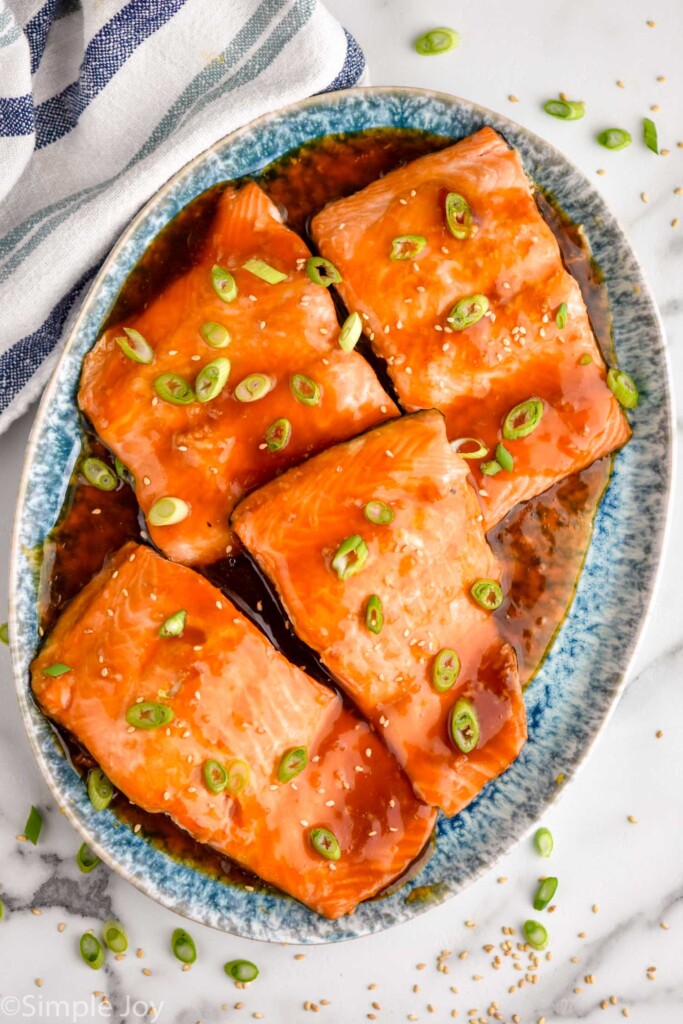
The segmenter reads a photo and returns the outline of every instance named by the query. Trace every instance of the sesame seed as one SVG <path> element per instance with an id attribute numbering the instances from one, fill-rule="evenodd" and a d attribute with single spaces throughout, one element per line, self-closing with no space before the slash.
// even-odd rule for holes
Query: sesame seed
<path id="1" fill-rule="evenodd" d="M 635 816 L 631 815 L 629 815 L 627 819 L 631 824 L 636 824 L 638 820 Z"/>
<path id="2" fill-rule="evenodd" d="M 519 102 L 519 98 L 515 95 L 513 94 L 509 94 L 508 97 L 509 102 L 515 103 Z"/>
<path id="3" fill-rule="evenodd" d="M 640 195 L 642 202 L 646 203 L 649 201 L 647 193 L 643 192 Z"/>

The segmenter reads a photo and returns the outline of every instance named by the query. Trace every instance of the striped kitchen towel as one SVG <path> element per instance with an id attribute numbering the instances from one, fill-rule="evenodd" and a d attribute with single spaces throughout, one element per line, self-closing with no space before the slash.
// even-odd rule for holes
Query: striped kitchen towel
<path id="1" fill-rule="evenodd" d="M 355 85 L 364 72 L 364 54 L 317 0 L 93 0 L 0 0 L 0 431 L 23 412 L 44 386 L 58 355 L 61 340 L 80 300 L 119 233 L 150 195 L 190 159 L 230 131 L 262 113 L 318 92 Z"/>

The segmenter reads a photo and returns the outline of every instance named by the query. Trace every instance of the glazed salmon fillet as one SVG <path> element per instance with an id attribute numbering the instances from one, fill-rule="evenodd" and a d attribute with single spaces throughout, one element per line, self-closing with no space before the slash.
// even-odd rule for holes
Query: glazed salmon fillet
<path id="1" fill-rule="evenodd" d="M 485 539 L 476 494 L 468 482 L 468 466 L 448 445 L 443 415 L 433 410 L 404 417 L 321 453 L 249 495 L 236 507 L 231 524 L 277 590 L 296 632 L 310 645 L 393 751 L 421 798 L 452 816 L 472 801 L 485 783 L 502 773 L 516 758 L 526 738 L 526 718 L 514 651 L 501 641 L 488 598 L 480 605 L 472 595 L 473 584 L 482 583 L 484 595 L 495 594 L 501 570 Z M 451 726 L 460 709 L 473 716 L 478 737 L 471 750 L 472 730 L 460 746 Z"/>
<path id="2" fill-rule="evenodd" d="M 401 874 L 425 845 L 434 825 L 434 811 L 418 801 L 404 772 L 369 726 L 343 707 L 339 696 L 291 665 L 219 591 L 194 571 L 161 558 L 146 547 L 129 542 L 68 606 L 32 666 L 32 691 L 47 715 L 71 733 L 91 753 L 115 787 L 148 812 L 162 812 L 194 836 L 329 918 L 342 916 Z M 205 764 L 212 761 L 211 777 L 228 788 L 210 790 L 204 775 Z M 334 846 L 338 842 L 338 860 L 325 856 Z M 283 756 L 290 776 L 281 776 Z M 179 630 L 178 611 L 186 612 Z"/>
<path id="3" fill-rule="evenodd" d="M 475 439 L 463 444 L 463 451 L 485 453 L 469 461 L 488 530 L 512 508 L 624 444 L 630 436 L 629 424 L 606 382 L 606 369 L 577 283 L 564 268 L 557 241 L 538 210 L 520 158 L 495 131 L 487 127 L 451 147 L 420 158 L 392 172 L 352 196 L 330 203 L 312 221 L 312 234 L 322 254 L 334 264 L 343 278 L 337 287 L 349 310 L 360 312 L 375 352 L 384 358 L 401 403 L 407 411 L 438 407 L 445 415 L 450 440 Z M 495 453 L 500 442 L 512 457 L 502 466 Z M 541 418 L 527 434 L 530 410 Z M 517 405 L 536 403 L 514 413 Z"/>
<path id="4" fill-rule="evenodd" d="M 228 187 L 221 197 L 203 257 L 133 319 L 106 330 L 85 359 L 78 401 L 104 442 L 134 475 L 138 500 L 154 543 L 172 559 L 188 564 L 209 563 L 231 552 L 233 539 L 228 524 L 230 511 L 241 495 L 312 453 L 397 414 L 366 361 L 356 352 L 343 352 L 338 345 L 339 325 L 328 289 L 310 280 L 304 265 L 310 253 L 304 242 L 284 225 L 276 207 L 254 183 L 238 189 Z M 250 260 L 256 272 L 243 269 Z"/>

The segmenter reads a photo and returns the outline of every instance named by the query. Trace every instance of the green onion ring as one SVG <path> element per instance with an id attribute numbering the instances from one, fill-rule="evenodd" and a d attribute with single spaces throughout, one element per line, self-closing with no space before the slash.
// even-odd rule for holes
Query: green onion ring
<path id="1" fill-rule="evenodd" d="M 558 878 L 553 876 L 545 879 L 540 883 L 533 901 L 533 908 L 538 911 L 543 911 L 552 900 L 555 895 L 558 885 Z"/>
<path id="2" fill-rule="evenodd" d="M 362 334 L 362 320 L 359 312 L 352 312 L 346 319 L 343 324 L 338 339 L 338 344 L 340 349 L 345 352 L 351 352 L 356 346 Z"/>
<path id="3" fill-rule="evenodd" d="M 292 376 L 290 384 L 293 395 L 299 403 L 309 406 L 317 406 L 320 402 L 322 393 L 320 386 L 317 382 L 303 374 L 297 373 Z"/>
<path id="4" fill-rule="evenodd" d="M 185 964 L 193 964 L 197 958 L 197 952 L 195 943 L 191 936 L 182 928 L 177 928 L 172 932 L 171 943 L 171 948 L 174 956 L 181 962 Z"/>
<path id="5" fill-rule="evenodd" d="M 544 413 L 544 404 L 541 398 L 533 397 L 517 405 L 507 413 L 503 421 L 502 433 L 505 439 L 514 440 L 527 437 L 536 429 L 540 422 Z"/>
<path id="6" fill-rule="evenodd" d="M 441 27 L 427 31 L 415 41 L 415 49 L 419 55 L 437 55 L 448 52 L 458 46 L 461 38 L 458 32 L 450 28 L 445 27 Z"/>
<path id="7" fill-rule="evenodd" d="M 332 861 L 338 861 L 341 856 L 341 850 L 340 845 L 335 835 L 330 830 L 320 827 L 310 829 L 309 836 L 311 844 L 317 853 L 326 859 Z"/>
<path id="8" fill-rule="evenodd" d="M 100 857 L 89 847 L 87 843 L 83 843 L 78 850 L 75 858 L 78 867 L 81 872 L 85 874 L 89 873 L 101 863 Z"/>
<path id="9" fill-rule="evenodd" d="M 221 300 L 227 303 L 231 303 L 237 298 L 238 292 L 237 285 L 233 276 L 228 270 L 218 265 L 213 265 L 211 273 L 212 285 L 216 293 Z"/>
<path id="10" fill-rule="evenodd" d="M 231 961 L 224 965 L 224 971 L 235 981 L 244 984 L 254 981 L 259 976 L 259 970 L 256 965 L 249 961 L 240 959 Z"/>
<path id="11" fill-rule="evenodd" d="M 466 199 L 460 194 L 455 192 L 451 192 L 447 194 L 445 201 L 445 211 L 447 224 L 450 232 L 457 240 L 464 240 L 469 236 L 471 229 L 472 216 L 470 206 Z"/>
<path id="12" fill-rule="evenodd" d="M 534 949 L 539 951 L 545 949 L 548 944 L 549 938 L 547 930 L 544 925 L 539 922 L 529 919 L 524 922 L 523 929 L 526 942 Z"/>
<path id="13" fill-rule="evenodd" d="M 556 326 L 561 330 L 566 327 L 568 319 L 568 307 L 566 302 L 562 302 L 558 308 L 556 315 Z"/>
<path id="14" fill-rule="evenodd" d="M 104 963 L 104 951 L 102 946 L 98 939 L 90 933 L 86 933 L 81 936 L 79 944 L 80 955 L 85 963 L 94 970 L 100 969 Z"/>
<path id="15" fill-rule="evenodd" d="M 306 747 L 298 747 L 287 750 L 282 756 L 278 764 L 276 776 L 279 782 L 286 783 L 290 781 L 301 773 L 306 767 L 308 763 L 308 753 Z"/>
<path id="16" fill-rule="evenodd" d="M 276 420 L 268 427 L 265 433 L 265 440 L 268 451 L 275 452 L 283 450 L 288 444 L 290 440 L 292 431 L 291 423 L 288 419 L 283 417 Z"/>
<path id="17" fill-rule="evenodd" d="M 231 794 L 235 795 L 241 792 L 248 784 L 251 774 L 249 766 L 247 762 L 240 759 L 236 759 L 230 763 L 227 769 L 227 789 Z"/>
<path id="18" fill-rule="evenodd" d="M 628 131 L 618 128 L 610 128 L 603 131 L 597 135 L 597 140 L 600 145 L 610 150 L 621 150 L 629 146 L 632 142 L 632 136 Z"/>
<path id="19" fill-rule="evenodd" d="M 461 331 L 467 329 L 481 320 L 489 310 L 490 306 L 488 298 L 482 294 L 475 294 L 459 300 L 451 310 L 447 318 L 447 322 L 454 331 Z"/>
<path id="20" fill-rule="evenodd" d="M 201 333 L 204 340 L 212 347 L 221 349 L 228 346 L 231 340 L 230 333 L 224 325 L 215 321 L 206 321 L 201 328 Z"/>
<path id="21" fill-rule="evenodd" d="M 502 443 L 498 443 L 495 452 L 497 461 L 503 470 L 508 472 L 512 472 L 514 468 L 514 459 L 510 452 L 505 447 Z"/>
<path id="22" fill-rule="evenodd" d="M 115 490 L 118 485 L 118 481 L 116 476 L 109 467 L 100 459 L 93 457 L 88 457 L 82 462 L 81 469 L 88 483 L 103 491 L 108 492 Z"/>
<path id="23" fill-rule="evenodd" d="M 198 402 L 205 403 L 211 401 L 217 397 L 223 390 L 227 382 L 230 371 L 230 361 L 224 357 L 220 357 L 202 367 L 195 380 L 195 392 Z"/>
<path id="24" fill-rule="evenodd" d="M 446 692 L 451 689 L 457 680 L 461 669 L 461 663 L 457 654 L 454 650 L 447 648 L 443 648 L 436 656 L 432 668 L 432 684 L 435 690 L 440 693 Z"/>
<path id="25" fill-rule="evenodd" d="M 158 702 L 144 701 L 132 705 L 126 713 L 125 720 L 132 727 L 148 731 L 169 724 L 175 718 L 173 710 L 170 706 Z"/>
<path id="26" fill-rule="evenodd" d="M 364 505 L 363 511 L 366 519 L 370 522 L 376 525 L 386 525 L 392 523 L 395 517 L 395 514 L 392 508 L 385 503 L 377 499 L 373 499 Z"/>
<path id="27" fill-rule="evenodd" d="M 402 261 L 415 259 L 420 252 L 424 249 L 427 244 L 427 240 L 424 236 L 413 234 L 398 236 L 393 239 L 391 244 L 390 259 L 396 261 Z"/>
<path id="28" fill-rule="evenodd" d="M 562 120 L 577 120 L 583 118 L 585 114 L 585 103 L 576 101 L 567 101 L 559 100 L 550 100 L 545 103 L 543 108 L 547 114 Z"/>
<path id="29" fill-rule="evenodd" d="M 453 742 L 462 753 L 470 753 L 477 747 L 480 737 L 480 727 L 477 713 L 472 702 L 464 698 L 460 698 L 456 702 L 451 712 L 449 721 L 450 733 Z"/>
<path id="30" fill-rule="evenodd" d="M 112 919 L 105 922 L 102 927 L 102 934 L 104 942 L 108 949 L 115 953 L 124 953 L 128 947 L 128 939 L 125 931 L 121 923 Z"/>
<path id="31" fill-rule="evenodd" d="M 154 351 L 143 336 L 136 330 L 124 327 L 123 329 L 128 338 L 116 337 L 115 340 L 125 355 L 134 362 L 147 365 L 152 363 L 154 359 Z"/>
<path id="32" fill-rule="evenodd" d="M 503 594 L 499 583 L 494 580 L 484 578 L 478 580 L 471 586 L 470 591 L 473 598 L 480 607 L 491 611 L 497 609 L 503 601 Z"/>
<path id="33" fill-rule="evenodd" d="M 204 783 L 209 792 L 216 794 L 220 793 L 227 787 L 228 781 L 228 774 L 224 766 L 218 761 L 214 759 L 207 759 L 202 766 L 202 772 Z"/>
<path id="34" fill-rule="evenodd" d="M 365 624 L 368 631 L 376 635 L 380 634 L 383 627 L 384 619 L 381 599 L 377 595 L 373 594 L 367 600 L 365 611 Z"/>
<path id="35" fill-rule="evenodd" d="M 636 385 L 632 377 L 626 372 L 613 367 L 609 369 L 607 376 L 607 382 L 608 386 L 622 407 L 629 409 L 633 409 L 637 407 L 639 402 L 639 393 Z"/>
<path id="36" fill-rule="evenodd" d="M 549 858 L 553 850 L 554 844 L 552 833 L 545 827 L 541 827 L 536 832 L 534 836 L 534 844 L 539 854 L 543 857 Z"/>
<path id="37" fill-rule="evenodd" d="M 159 397 L 168 403 L 181 406 L 190 404 L 195 401 L 195 393 L 187 381 L 181 376 L 174 373 L 168 372 L 161 375 L 154 380 L 154 387 Z"/>
<path id="38" fill-rule="evenodd" d="M 275 386 L 276 382 L 274 378 L 263 373 L 253 373 L 244 378 L 236 387 L 234 393 L 234 397 L 239 401 L 243 403 L 248 403 L 259 400 L 266 396 Z"/>
<path id="39" fill-rule="evenodd" d="M 171 496 L 166 496 L 157 500 L 150 509 L 147 517 L 151 525 L 159 527 L 163 526 L 174 525 L 182 521 L 188 517 L 190 513 L 190 506 L 182 499 Z"/>
<path id="40" fill-rule="evenodd" d="M 358 535 L 352 535 L 344 540 L 338 548 L 332 560 L 332 568 L 337 574 L 338 580 L 343 581 L 360 571 L 368 555 L 368 549 L 363 539 Z"/>
<path id="41" fill-rule="evenodd" d="M 107 808 L 111 802 L 114 794 L 114 789 L 112 784 L 99 767 L 95 767 L 88 772 L 87 781 L 87 789 L 90 802 L 94 809 L 99 812 Z"/>
<path id="42" fill-rule="evenodd" d="M 486 457 L 489 451 L 488 447 L 481 439 L 473 437 L 461 437 L 450 442 L 451 449 L 462 458 L 468 460 L 478 460 Z M 463 447 L 467 444 L 477 445 L 476 449 L 472 451 L 464 451 Z"/>
<path id="43" fill-rule="evenodd" d="M 329 261 L 319 256 L 313 256 L 307 259 L 305 268 L 308 277 L 313 283 L 327 288 L 332 284 L 339 284 L 342 280 L 342 276 L 335 266 Z"/>
<path id="44" fill-rule="evenodd" d="M 183 609 L 175 612 L 164 621 L 159 629 L 159 636 L 163 638 L 182 637 L 185 628 L 187 615 L 187 611 Z"/>

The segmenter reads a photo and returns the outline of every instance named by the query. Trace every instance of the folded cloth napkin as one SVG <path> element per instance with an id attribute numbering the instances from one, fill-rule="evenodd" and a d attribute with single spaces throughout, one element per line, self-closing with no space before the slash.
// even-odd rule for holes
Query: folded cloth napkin
<path id="1" fill-rule="evenodd" d="M 316 0 L 128 0 L 25 0 L 0 0 L 0 432 L 26 408 L 45 384 L 56 360 L 65 326 L 119 233 L 150 195 L 191 158 L 235 128 L 265 112 L 316 93 L 355 85 L 364 72 L 364 59 L 358 45 Z"/>

